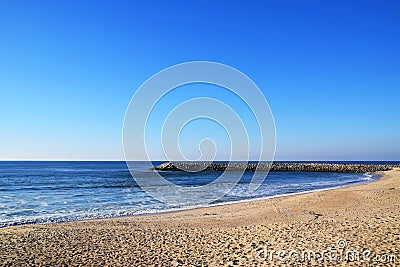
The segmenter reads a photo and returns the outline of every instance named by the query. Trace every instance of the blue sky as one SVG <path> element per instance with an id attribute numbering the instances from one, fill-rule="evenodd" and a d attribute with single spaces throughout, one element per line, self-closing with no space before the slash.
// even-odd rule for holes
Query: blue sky
<path id="1" fill-rule="evenodd" d="M 136 89 L 150 76 L 169 66 L 187 61 L 204 60 L 220 62 L 239 69 L 256 82 L 269 102 L 275 119 L 277 135 L 277 160 L 400 160 L 400 5 L 397 1 L 145 1 L 0 1 L 0 159 L 123 159 L 121 135 L 125 110 Z M 190 144 L 190 134 L 184 138 Z"/>

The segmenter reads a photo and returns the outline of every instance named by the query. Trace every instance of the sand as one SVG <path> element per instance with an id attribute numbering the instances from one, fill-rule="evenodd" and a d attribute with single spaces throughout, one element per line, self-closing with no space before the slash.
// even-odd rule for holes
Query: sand
<path id="1" fill-rule="evenodd" d="M 343 188 L 305 194 L 216 207 L 156 215 L 69 223 L 12 227 L 0 229 L 0 265 L 5 266 L 43 265 L 54 266 L 210 266 L 400 266 L 400 168 L 385 173 L 379 181 Z"/>

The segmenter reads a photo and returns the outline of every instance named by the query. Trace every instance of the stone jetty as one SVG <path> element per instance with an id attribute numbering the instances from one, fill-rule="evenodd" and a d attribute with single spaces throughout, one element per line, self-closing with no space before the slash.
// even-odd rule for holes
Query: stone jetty
<path id="1" fill-rule="evenodd" d="M 250 172 L 259 171 L 270 171 L 275 172 L 279 171 L 286 172 L 326 172 L 349 173 L 362 173 L 382 171 L 387 171 L 400 166 L 400 165 L 382 164 L 368 164 L 338 163 L 308 163 L 284 162 L 262 163 L 246 163 L 236 162 L 228 164 L 229 163 L 220 163 L 216 162 L 212 163 L 198 162 L 168 162 L 154 167 L 153 170 L 166 171 L 193 171 L 191 172 L 200 171 L 246 171 Z"/>

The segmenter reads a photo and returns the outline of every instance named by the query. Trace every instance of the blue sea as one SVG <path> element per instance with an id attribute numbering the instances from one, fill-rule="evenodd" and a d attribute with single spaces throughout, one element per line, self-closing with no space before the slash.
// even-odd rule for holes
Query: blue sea
<path id="1" fill-rule="evenodd" d="M 195 208 L 204 205 L 187 205 L 182 199 L 182 205 L 170 206 L 159 201 L 146 194 L 136 183 L 128 169 L 125 162 L 106 162 L 36 161 L 0 161 L 0 227 L 23 224 L 61 222 L 116 217 L 156 213 Z M 256 198 L 265 198 L 345 186 L 371 181 L 378 178 L 368 174 L 355 174 L 296 172 L 271 172 L 257 191 L 256 195 L 248 195 L 246 189 L 252 177 L 252 173 L 245 173 L 230 193 L 217 201 L 207 205 L 220 205 L 226 203 L 245 201 Z M 163 172 L 162 175 L 169 181 L 180 186 L 196 186 L 203 185 L 216 179 L 222 173 L 205 171 L 198 173 L 176 172 Z M 153 165 L 148 162 L 134 162 L 133 167 L 133 176 L 145 179 L 154 171 L 150 170 Z M 160 188 L 164 193 L 168 195 L 168 188 Z M 155 165 L 162 163 L 154 161 Z M 381 163 L 394 163 L 392 162 L 377 162 Z"/>

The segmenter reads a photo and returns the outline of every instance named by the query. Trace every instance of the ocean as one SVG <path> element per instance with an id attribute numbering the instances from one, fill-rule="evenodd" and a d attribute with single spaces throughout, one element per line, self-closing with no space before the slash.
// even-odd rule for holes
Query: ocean
<path id="1" fill-rule="evenodd" d="M 194 208 L 202 206 L 218 205 L 256 199 L 287 195 L 351 185 L 371 181 L 378 178 L 370 174 L 358 174 L 299 172 L 271 172 L 255 194 L 247 194 L 246 190 L 252 177 L 252 173 L 245 173 L 230 193 L 215 202 L 205 205 L 186 205 L 184 198 L 181 205 L 170 206 L 159 201 L 146 194 L 136 183 L 124 162 L 106 161 L 108 162 L 92 161 L 0 161 L 0 227 L 15 225 L 39 223 L 51 223 L 116 217 L 149 214 Z M 198 173 L 176 172 L 162 172 L 163 177 L 174 184 L 184 186 L 197 186 L 206 184 L 218 178 L 221 173 L 217 172 L 206 171 Z M 145 179 L 152 174 L 151 163 L 147 162 L 134 162 L 133 167 L 133 175 L 139 179 Z M 168 188 L 159 188 L 164 194 L 168 194 Z M 397 162 L 375 162 L 392 164 Z M 156 166 L 162 162 L 153 162 Z M 375 163 L 373 162 L 359 162 L 363 163 Z"/>

